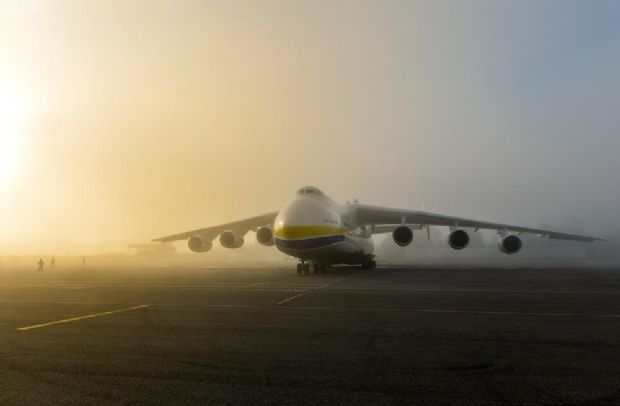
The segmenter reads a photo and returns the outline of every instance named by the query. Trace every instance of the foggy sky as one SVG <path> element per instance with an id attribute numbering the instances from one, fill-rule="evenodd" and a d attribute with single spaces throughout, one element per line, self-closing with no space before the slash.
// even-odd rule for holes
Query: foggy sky
<path id="1" fill-rule="evenodd" d="M 316 185 L 337 201 L 359 198 L 361 202 L 417 209 L 422 208 L 447 214 L 533 226 L 544 223 L 564 231 L 604 235 L 620 228 L 620 162 L 620 2 L 604 1 L 425 1 L 14 1 L 0 0 L 0 90 L 3 109 L 13 106 L 0 120 L 13 120 L 0 135 L 0 148 L 17 158 L 0 168 L 11 173 L 0 177 L 0 254 L 43 252 L 91 252 L 122 248 L 125 244 L 277 210 L 304 184 Z"/>

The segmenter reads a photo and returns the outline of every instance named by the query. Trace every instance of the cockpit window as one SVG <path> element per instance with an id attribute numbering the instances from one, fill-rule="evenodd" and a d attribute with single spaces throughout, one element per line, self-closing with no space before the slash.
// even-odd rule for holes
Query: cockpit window
<path id="1" fill-rule="evenodd" d="M 314 194 L 315 195 L 323 196 L 322 192 L 316 188 L 314 187 L 304 187 L 300 189 L 297 194 L 300 195 Z"/>

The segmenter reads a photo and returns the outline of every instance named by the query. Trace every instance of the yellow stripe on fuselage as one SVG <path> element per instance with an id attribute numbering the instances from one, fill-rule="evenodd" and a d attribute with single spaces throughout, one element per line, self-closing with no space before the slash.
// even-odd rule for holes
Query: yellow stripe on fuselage
<path id="1" fill-rule="evenodd" d="M 340 227 L 328 226 L 312 226 L 304 225 L 302 226 L 276 226 L 274 232 L 276 238 L 285 239 L 290 239 L 309 238 L 340 234 L 347 234 L 346 230 Z"/>

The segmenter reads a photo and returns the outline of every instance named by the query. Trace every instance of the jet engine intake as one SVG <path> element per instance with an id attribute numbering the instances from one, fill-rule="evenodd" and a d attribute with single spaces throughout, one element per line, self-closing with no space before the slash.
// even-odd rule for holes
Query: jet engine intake
<path id="1" fill-rule="evenodd" d="M 403 247 L 410 245 L 413 240 L 413 234 L 412 230 L 408 227 L 404 226 L 399 226 L 392 232 L 392 236 L 395 243 L 400 246 Z"/>
<path id="2" fill-rule="evenodd" d="M 203 238 L 202 236 L 193 236 L 188 239 L 188 246 L 191 251 L 203 253 L 209 251 L 212 247 L 212 242 Z"/>
<path id="3" fill-rule="evenodd" d="M 258 242 L 263 245 L 268 246 L 273 246 L 274 244 L 273 232 L 271 228 L 267 227 L 260 227 L 256 232 L 256 237 Z"/>
<path id="4" fill-rule="evenodd" d="M 226 248 L 240 248 L 244 243 L 243 237 L 239 237 L 238 235 L 231 231 L 226 231 L 221 233 L 219 239 L 221 245 Z"/>
<path id="5" fill-rule="evenodd" d="M 509 255 L 514 254 L 520 251 L 522 247 L 522 240 L 516 235 L 511 234 L 501 237 L 498 242 L 498 246 L 501 252 Z"/>
<path id="6" fill-rule="evenodd" d="M 460 229 L 456 229 L 449 234 L 448 241 L 450 247 L 456 250 L 461 250 L 465 248 L 469 245 L 470 238 L 468 234 L 465 230 Z"/>

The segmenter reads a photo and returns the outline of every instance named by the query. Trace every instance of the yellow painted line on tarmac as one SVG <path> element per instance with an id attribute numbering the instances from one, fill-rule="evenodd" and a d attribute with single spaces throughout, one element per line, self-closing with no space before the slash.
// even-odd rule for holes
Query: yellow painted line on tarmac
<path id="1" fill-rule="evenodd" d="M 142 304 L 144 305 L 135 306 L 127 308 L 104 312 L 75 317 L 51 322 L 44 323 L 23 327 L 17 328 L 18 331 L 25 331 L 40 328 L 61 324 L 92 318 L 114 314 L 122 312 L 147 308 L 152 305 Z"/>

